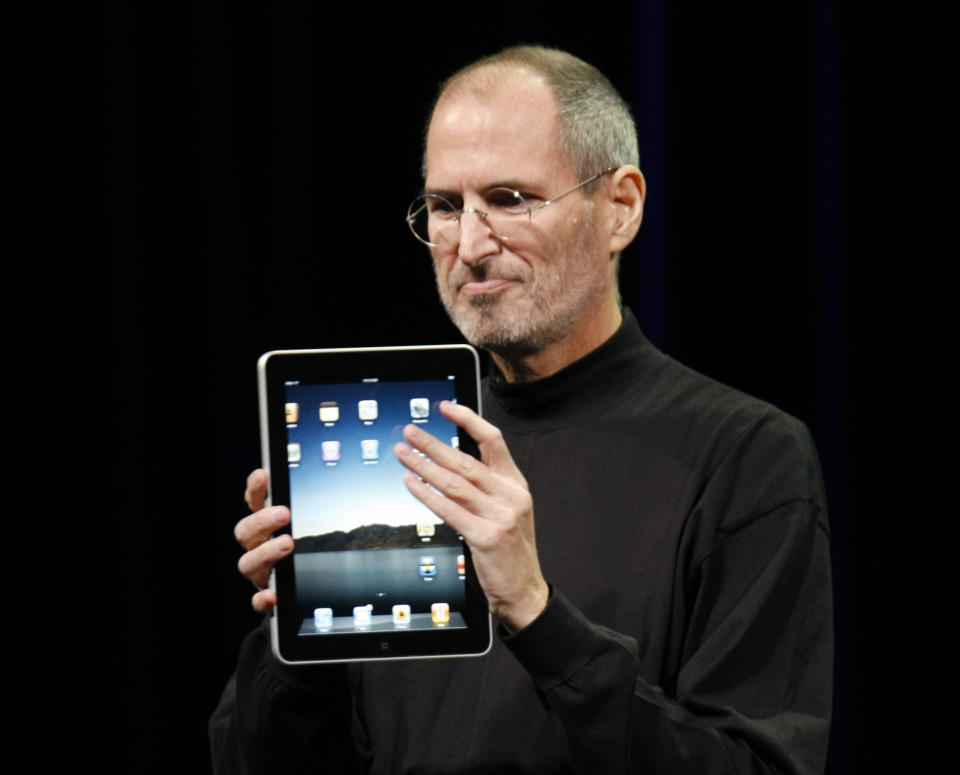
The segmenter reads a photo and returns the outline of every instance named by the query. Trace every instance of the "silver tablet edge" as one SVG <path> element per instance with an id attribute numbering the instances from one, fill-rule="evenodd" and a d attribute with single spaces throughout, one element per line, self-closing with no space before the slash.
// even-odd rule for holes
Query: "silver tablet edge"
<path id="1" fill-rule="evenodd" d="M 487 655 L 492 648 L 493 639 L 492 622 L 492 615 L 488 612 L 487 618 L 488 628 L 488 635 L 487 646 L 483 652 L 388 657 L 369 657 L 342 659 L 308 660 L 288 661 L 278 651 L 277 617 L 272 615 L 271 620 L 271 647 L 274 657 L 280 662 L 291 667 L 324 664 L 378 662 L 443 659 L 448 658 L 466 658 L 481 657 Z M 273 577 L 271 573 L 271 582 Z"/>

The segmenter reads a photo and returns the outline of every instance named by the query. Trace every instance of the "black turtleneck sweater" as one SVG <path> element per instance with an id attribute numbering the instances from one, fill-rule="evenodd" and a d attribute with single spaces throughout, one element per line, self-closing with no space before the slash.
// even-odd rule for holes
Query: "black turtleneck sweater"
<path id="1" fill-rule="evenodd" d="M 533 494 L 539 558 L 552 592 L 547 608 L 530 626 L 510 636 L 502 632 L 487 658 L 286 668 L 272 659 L 265 627 L 253 632 L 242 646 L 238 668 L 211 720 L 211 747 L 216 772 L 531 773 L 818 773 L 824 768 L 831 705 L 832 629 L 828 533 L 820 471 L 806 427 L 774 407 L 707 379 L 660 353 L 643 336 L 627 310 L 623 325 L 607 343 L 557 374 L 533 383 L 506 383 L 495 376 L 484 383 L 484 416 L 500 429 Z"/>

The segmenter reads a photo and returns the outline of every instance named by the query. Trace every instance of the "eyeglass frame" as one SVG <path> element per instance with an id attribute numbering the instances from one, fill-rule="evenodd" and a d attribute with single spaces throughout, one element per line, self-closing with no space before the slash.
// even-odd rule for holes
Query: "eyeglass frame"
<path id="1" fill-rule="evenodd" d="M 516 216 L 525 215 L 531 220 L 533 211 L 543 209 L 569 194 L 606 175 L 611 174 L 619 169 L 619 166 L 611 166 L 579 182 L 572 187 L 556 195 L 533 207 L 528 204 L 519 191 L 513 190 L 514 196 L 518 197 L 525 207 L 523 213 L 517 213 Z M 440 247 L 437 243 L 428 242 L 418 235 L 413 224 L 416 216 L 411 214 L 412 207 L 419 199 L 431 196 L 450 202 L 440 194 L 423 193 L 414 199 L 408 208 L 406 220 L 412 234 L 418 241 L 430 247 Z M 489 213 L 473 207 L 467 208 L 460 207 L 457 215 L 449 220 L 460 225 L 464 213 L 475 213 L 489 226 L 488 219 Z M 491 233 L 500 241 L 509 241 L 509 237 L 502 236 L 491 229 Z M 509 187 L 501 187 L 509 190 Z"/>

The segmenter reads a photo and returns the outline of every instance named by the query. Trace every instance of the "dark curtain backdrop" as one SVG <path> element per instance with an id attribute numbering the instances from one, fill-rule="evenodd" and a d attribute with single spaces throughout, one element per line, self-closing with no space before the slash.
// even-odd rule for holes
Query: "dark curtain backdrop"
<path id="1" fill-rule="evenodd" d="M 570 14 L 565 4 L 542 2 L 462 8 L 445 5 L 329 6 L 306 2 L 232 3 L 207 0 L 186 5 L 107 3 L 105 17 L 105 216 L 113 263 L 116 447 L 127 451 L 116 463 L 123 563 L 122 738 L 127 772 L 205 771 L 207 764 L 205 724 L 235 661 L 240 639 L 257 622 L 247 603 L 250 591 L 237 574 L 232 527 L 245 510 L 241 497 L 245 474 L 259 463 L 254 362 L 265 349 L 460 341 L 435 298 L 429 258 L 408 233 L 401 217 L 418 188 L 422 126 L 438 81 L 460 65 L 512 43 L 531 42 L 564 47 L 604 70 L 636 110 L 649 196 L 641 237 L 623 256 L 622 293 L 653 342 L 690 366 L 783 407 L 810 425 L 820 450 L 830 500 L 836 585 L 837 691 L 830 773 L 870 773 L 883 764 L 894 771 L 920 724 L 910 714 L 890 715 L 890 676 L 910 635 L 910 601 L 887 561 L 895 552 L 903 569 L 911 537 L 890 535 L 893 505 L 874 485 L 887 471 L 878 423 L 884 402 L 874 389 L 896 337 L 879 342 L 877 320 L 886 311 L 875 290 L 886 271 L 871 258 L 886 246 L 872 228 L 884 193 L 873 158 L 890 150 L 876 134 L 876 68 L 882 67 L 884 42 L 874 35 L 873 20 L 837 2 L 670 3 L 666 0 L 596 3 Z"/>

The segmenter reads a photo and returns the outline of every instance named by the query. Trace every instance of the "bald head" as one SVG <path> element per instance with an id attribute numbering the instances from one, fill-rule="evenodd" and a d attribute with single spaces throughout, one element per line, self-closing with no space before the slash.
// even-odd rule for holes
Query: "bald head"
<path id="1" fill-rule="evenodd" d="M 583 179 L 609 167 L 628 165 L 638 166 L 639 158 L 635 125 L 628 107 L 604 75 L 591 65 L 566 52 L 541 47 L 521 46 L 508 49 L 470 64 L 453 75 L 441 85 L 436 105 L 446 96 L 471 90 L 479 97 L 489 97 L 506 82 L 512 80 L 536 79 L 547 85 L 553 96 L 557 118 L 556 152 L 572 165 L 578 178 Z"/>

